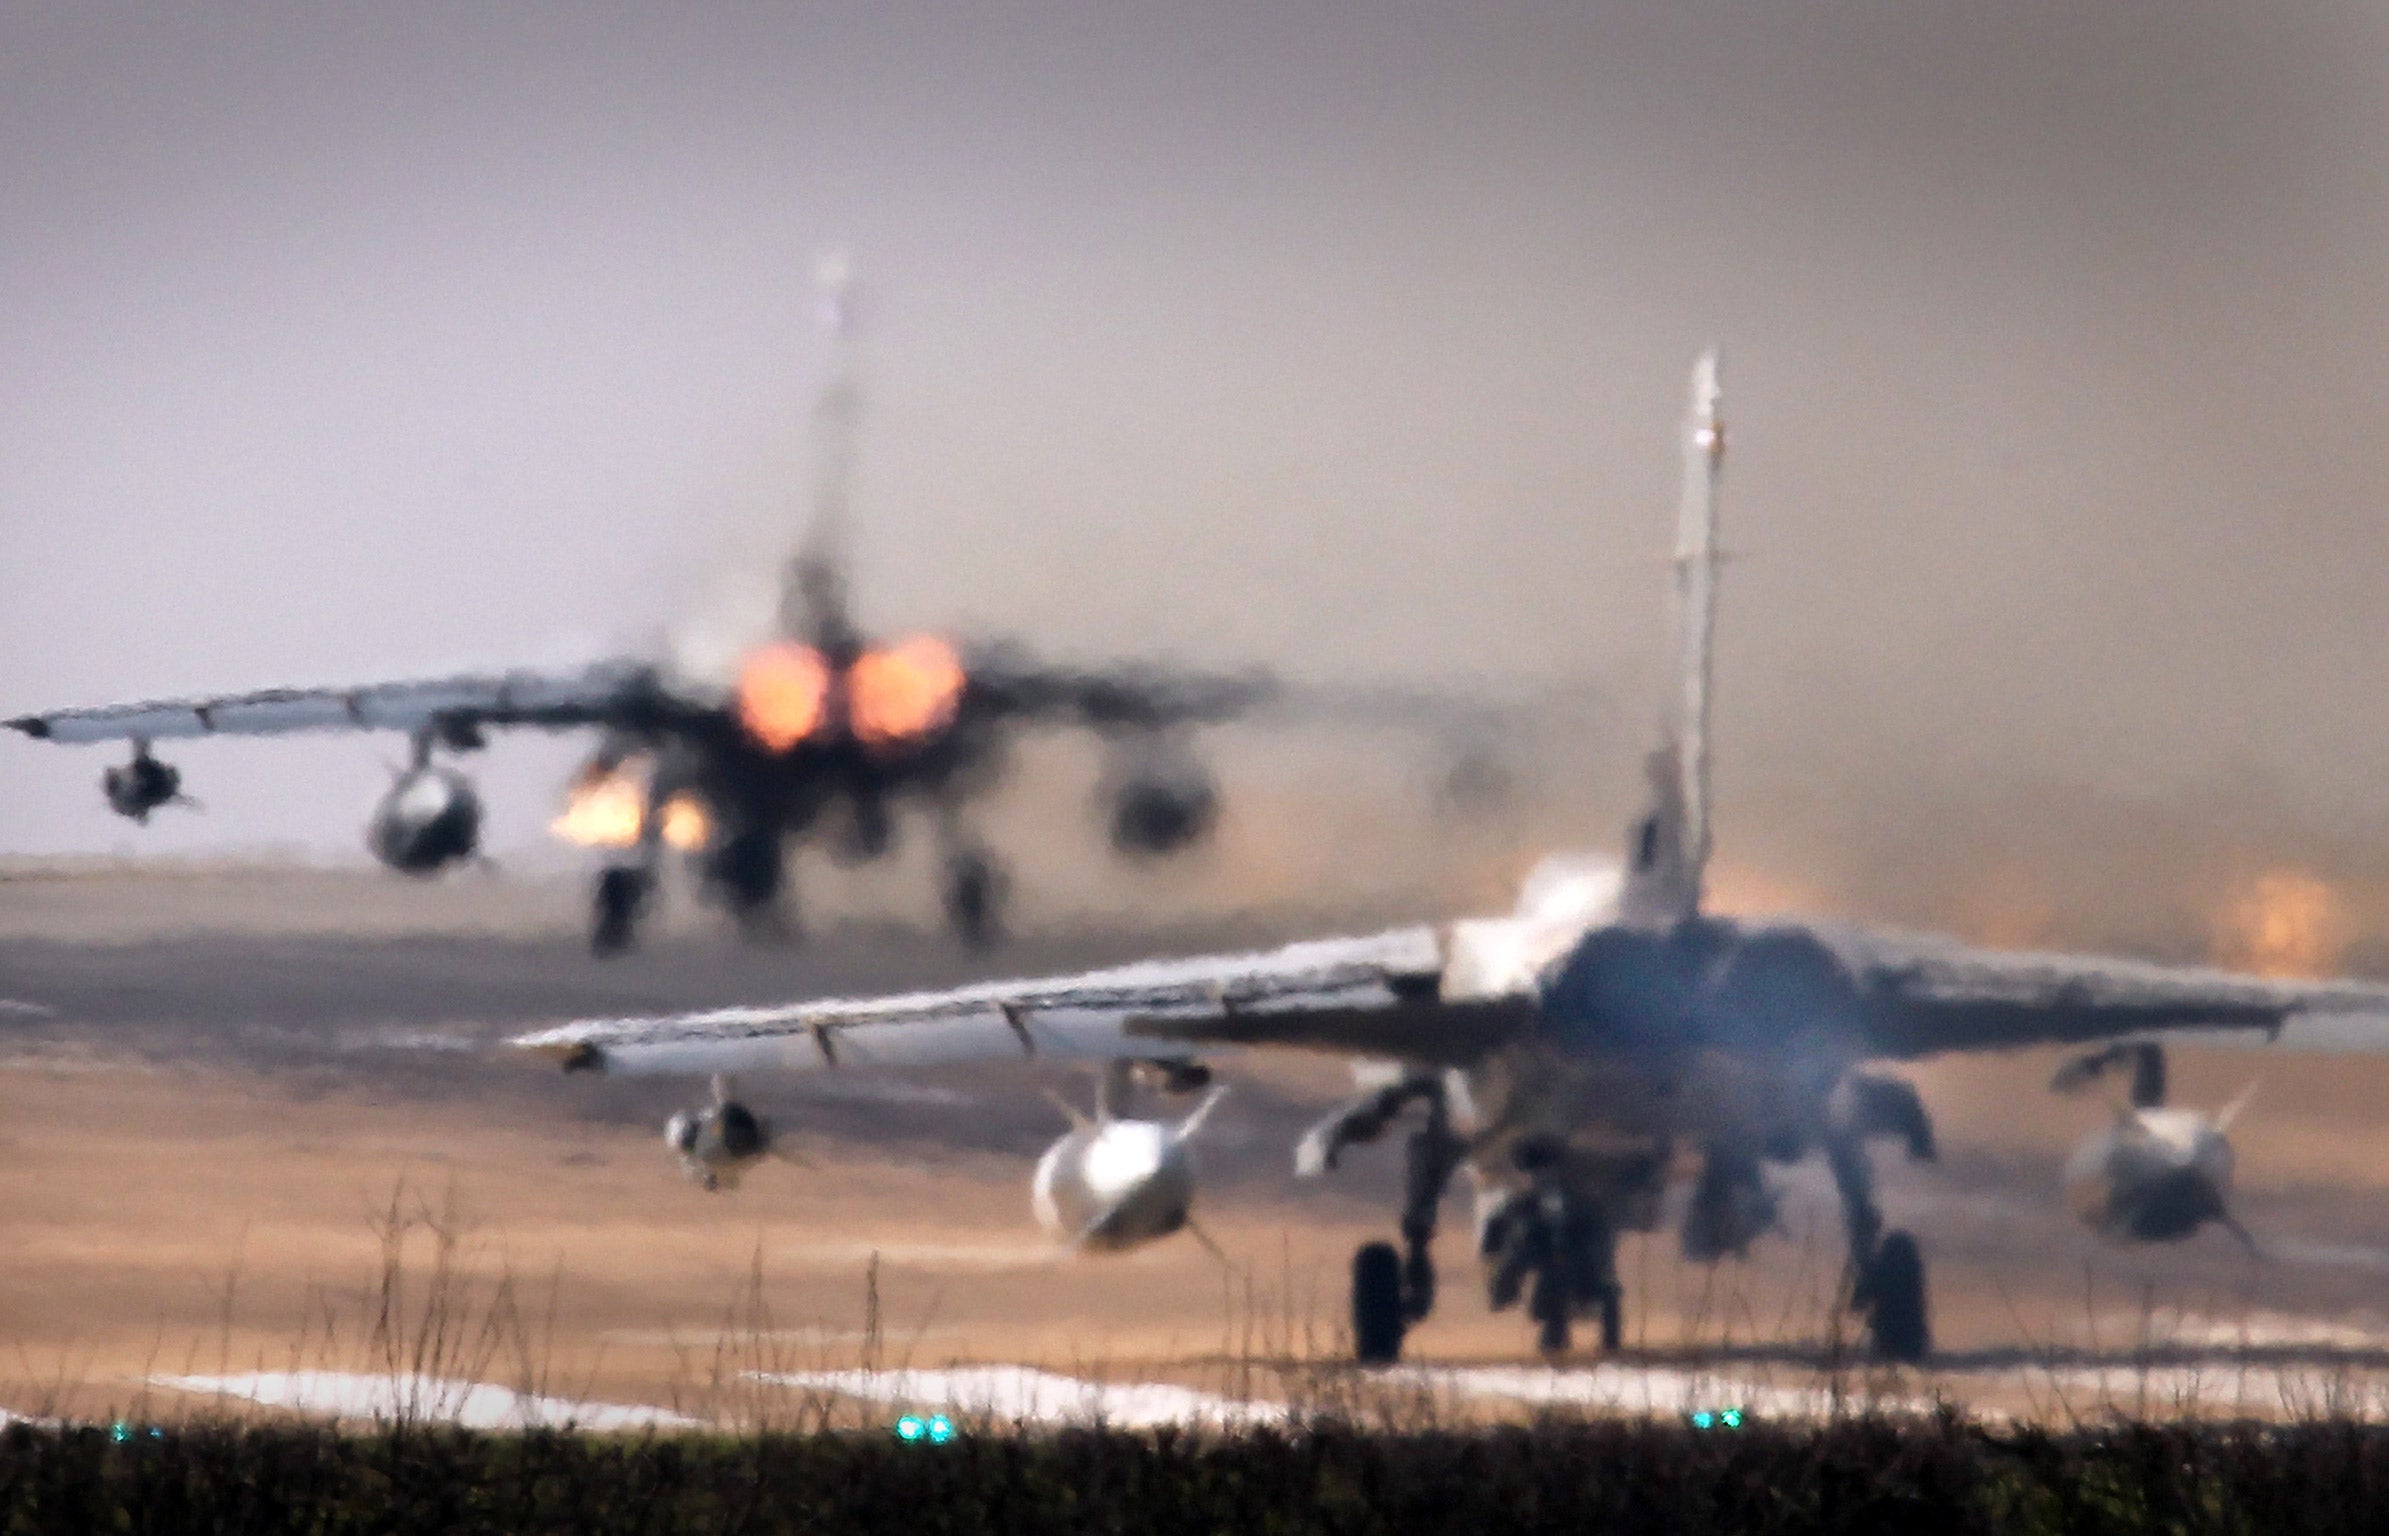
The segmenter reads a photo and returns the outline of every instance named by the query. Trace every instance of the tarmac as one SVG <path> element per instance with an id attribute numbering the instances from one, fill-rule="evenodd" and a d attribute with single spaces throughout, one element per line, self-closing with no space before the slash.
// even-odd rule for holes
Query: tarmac
<path id="1" fill-rule="evenodd" d="M 742 1423 L 919 1400 L 977 1411 L 1072 1401 L 1069 1381 L 1137 1402 L 1237 1403 L 1246 1417 L 1363 1397 L 1480 1416 L 1553 1408 L 1660 1413 L 1733 1398 L 1789 1416 L 1861 1401 L 2059 1418 L 2175 1408 L 2263 1416 L 2371 1404 L 2389 1380 L 2389 1059 L 2175 1053 L 2175 1101 L 2219 1105 L 2261 1070 L 2265 1086 L 2240 1127 L 2237 1214 L 2261 1244 L 2255 1258 L 2219 1231 L 2164 1248 L 2114 1248 L 2073 1227 L 2056 1200 L 2057 1168 L 2102 1111 L 2044 1090 L 2055 1056 L 2040 1051 L 1938 1061 L 1914 1070 L 1942 1139 L 1935 1165 L 1879 1157 L 1889 1220 L 1918 1234 L 1931 1266 L 1938 1359 L 1930 1372 L 1868 1372 L 1839 1310 L 1838 1218 L 1821 1168 L 1786 1174 L 1782 1230 L 1737 1264 L 1686 1264 L 1667 1230 L 1625 1244 L 1628 1347 L 1618 1359 L 1541 1363 L 1521 1317 L 1487 1310 L 1460 1196 L 1445 1207 L 1443 1306 L 1413 1334 L 1405 1372 L 1365 1380 L 1338 1365 L 1350 1251 L 1391 1231 L 1399 1161 L 1390 1140 L 1319 1183 L 1292 1177 L 1292 1143 L 1349 1084 L 1335 1061 L 1290 1053 L 1222 1061 L 1234 1091 L 1201 1140 L 1203 1233 L 1102 1261 L 1057 1255 L 1028 1217 L 1028 1169 L 1063 1126 L 1042 1088 L 1085 1098 L 1084 1077 L 1018 1064 L 895 1075 L 848 1072 L 741 1084 L 803 1159 L 711 1196 L 679 1179 L 658 1132 L 698 1085 L 565 1076 L 490 1049 L 502 1034 L 575 1016 L 912 988 L 1299 936 L 1256 917 L 1027 936 L 988 957 L 888 921 L 827 925 L 795 946 L 743 945 L 705 922 L 678 921 L 638 955 L 600 963 L 581 944 L 574 886 L 502 877 L 426 886 L 360 871 L 147 869 L 17 870 L 0 879 L 0 1411 L 85 1417 L 189 1411 L 196 1382 L 271 1382 L 238 1401 L 301 1408 L 291 1383 L 361 1373 L 488 1385 L 533 1400 Z"/>

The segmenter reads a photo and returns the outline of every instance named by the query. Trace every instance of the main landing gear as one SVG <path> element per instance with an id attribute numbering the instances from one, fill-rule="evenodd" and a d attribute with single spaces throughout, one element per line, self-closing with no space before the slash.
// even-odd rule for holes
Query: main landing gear
<path id="1" fill-rule="evenodd" d="M 1620 1348 L 1623 1330 L 1622 1291 L 1615 1268 L 1615 1233 L 1599 1203 L 1567 1190 L 1554 1160 L 1533 1170 L 1533 1182 L 1494 1211 L 1484 1228 L 1480 1252 L 1488 1267 L 1489 1300 L 1497 1312 L 1523 1302 L 1535 1326 L 1538 1349 L 1549 1357 L 1568 1353 L 1578 1321 L 1592 1321 L 1604 1351 Z M 1382 1241 L 1361 1246 L 1352 1264 L 1352 1327 L 1356 1360 L 1366 1366 L 1397 1362 L 1407 1330 L 1432 1312 L 1435 1276 L 1430 1255 L 1434 1205 L 1420 1199 L 1440 1159 L 1433 1121 L 1411 1140 L 1413 1184 L 1404 1212 L 1402 1249 Z"/>
<path id="2" fill-rule="evenodd" d="M 1937 1155 L 1930 1124 L 1914 1089 L 1895 1080 L 1852 1077 L 1842 1084 L 1830 1101 L 1824 1147 L 1843 1209 L 1848 1247 L 1848 1304 L 1865 1322 L 1872 1356 L 1887 1363 L 1920 1364 L 1930 1353 L 1929 1311 L 1925 1268 L 1918 1242 L 1906 1231 L 1883 1232 L 1866 1142 L 1877 1137 L 1901 1140 L 1912 1160 L 1931 1161 Z"/>
<path id="3" fill-rule="evenodd" d="M 1570 1173 L 1563 1145 L 1529 1140 L 1512 1154 L 1526 1185 L 1503 1198 L 1482 1223 L 1480 1247 L 1495 1311 L 1523 1303 L 1544 1355 L 1565 1355 L 1580 1323 L 1592 1324 L 1605 1351 L 1622 1345 L 1622 1290 L 1616 1270 L 1617 1212 Z M 1430 1315 L 1437 1291 L 1431 1249 L 1441 1197 L 1465 1150 L 1454 1132 L 1441 1077 L 1418 1075 L 1353 1099 L 1306 1135 L 1297 1150 L 1297 1172 L 1312 1175 L 1334 1167 L 1346 1146 L 1376 1140 L 1412 1103 L 1424 1104 L 1425 1120 L 1407 1139 L 1400 1244 L 1373 1241 L 1355 1251 L 1351 1268 L 1351 1321 L 1355 1357 L 1366 1366 L 1397 1362 L 1409 1328 Z M 1913 1159 L 1930 1160 L 1935 1154 L 1931 1126 L 1912 1088 L 1895 1081 L 1852 1077 L 1830 1095 L 1822 1139 L 1843 1212 L 1847 1239 L 1846 1304 L 1864 1322 L 1869 1353 L 1883 1363 L 1920 1364 L 1932 1350 L 1926 1270 L 1918 1241 L 1906 1231 L 1884 1231 L 1866 1144 L 1873 1139 L 1899 1140 Z M 1685 1222 L 1686 1257 L 1704 1262 L 1740 1252 L 1772 1223 L 1773 1205 L 1753 1149 L 1713 1146 Z M 1623 1188 L 1655 1187 L 1662 1169 L 1656 1164 L 1641 1173 L 1619 1170 Z"/>
<path id="4" fill-rule="evenodd" d="M 1866 1320 L 1872 1354 L 1887 1363 L 1920 1364 L 1930 1352 L 1930 1341 L 1925 1270 L 1919 1246 L 1911 1234 L 1896 1230 L 1885 1235 L 1853 1281 L 1850 1306 Z"/>
<path id="5" fill-rule="evenodd" d="M 1614 1351 L 1622 1343 L 1622 1290 L 1615 1267 L 1616 1233 L 1600 1203 L 1569 1186 L 1562 1176 L 1561 1149 L 1530 1144 L 1520 1147 L 1515 1161 L 1531 1180 L 1527 1188 L 1509 1197 L 1484 1224 L 1479 1247 L 1487 1264 L 1489 1299 L 1494 1311 L 1504 1310 L 1524 1297 L 1527 1313 L 1536 1326 L 1537 1349 L 1549 1358 L 1565 1355 L 1571 1347 L 1573 1323 L 1580 1318 L 1597 1319 L 1601 1348 Z"/>
<path id="6" fill-rule="evenodd" d="M 1398 1361 L 1409 1321 L 1404 1312 L 1401 1253 L 1390 1242 L 1376 1241 L 1362 1245 L 1354 1254 L 1351 1272 L 1351 1307 L 1355 1360 L 1364 1365 L 1389 1365 Z"/>
<path id="7" fill-rule="evenodd" d="M 1351 1319 L 1355 1358 L 1367 1366 L 1397 1362 L 1408 1329 L 1432 1314 L 1438 1287 L 1431 1249 L 1443 1195 L 1466 1150 L 1454 1128 L 1440 1077 L 1412 1076 L 1349 1103 L 1305 1137 L 1297 1152 L 1297 1170 L 1311 1175 L 1333 1167 L 1346 1146 L 1375 1139 L 1413 1102 L 1424 1105 L 1424 1123 L 1407 1138 L 1400 1243 L 1372 1242 L 1356 1250 L 1351 1267 Z M 1604 1349 L 1617 1349 L 1622 1339 L 1622 1290 L 1615 1271 L 1615 1230 L 1599 1202 L 1568 1186 L 1559 1147 L 1527 1144 L 1516 1156 L 1530 1183 L 1493 1212 L 1484 1225 L 1481 1245 L 1493 1307 L 1498 1311 L 1524 1301 L 1545 1354 L 1565 1354 L 1578 1320 L 1593 1320 Z"/>
<path id="8" fill-rule="evenodd" d="M 1401 1248 L 1381 1241 L 1363 1245 L 1354 1255 L 1351 1273 L 1351 1312 L 1355 1357 L 1365 1365 L 1388 1365 L 1398 1360 L 1406 1329 L 1431 1313 L 1437 1290 L 1431 1249 L 1442 1196 L 1463 1155 L 1464 1145 L 1454 1132 L 1443 1082 L 1438 1076 L 1412 1075 L 1347 1103 L 1303 1138 L 1296 1151 L 1297 1174 L 1313 1177 L 1336 1166 L 1346 1146 L 1378 1140 L 1393 1120 L 1415 1101 L 1426 1105 L 1426 1123 L 1410 1135 L 1405 1148 L 1405 1197 L 1400 1219 Z"/>

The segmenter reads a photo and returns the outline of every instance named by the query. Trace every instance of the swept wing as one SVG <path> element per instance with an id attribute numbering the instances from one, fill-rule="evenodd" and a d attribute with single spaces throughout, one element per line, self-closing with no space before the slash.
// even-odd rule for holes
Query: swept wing
<path id="1" fill-rule="evenodd" d="M 159 740 L 216 735 L 273 735 L 315 731 L 372 730 L 457 730 L 483 725 L 525 725 L 555 728 L 597 724 L 631 724 L 673 707 L 650 665 L 628 661 L 607 661 L 559 671 L 519 670 L 335 687 L 272 688 L 248 692 L 138 701 L 23 715 L 4 724 L 33 738 L 71 744 L 140 739 Z"/>
<path id="2" fill-rule="evenodd" d="M 144 700 L 30 713 L 0 722 L 30 737 L 62 744 L 337 731 L 461 730 L 480 726 L 560 728 L 602 726 L 663 732 L 712 714 L 724 700 L 698 697 L 647 661 L 620 659 L 555 670 L 518 669 L 339 686 L 287 687 Z M 973 653 L 966 668 L 970 707 L 996 716 L 1079 726 L 1101 732 L 1217 722 L 1266 708 L 1276 714 L 1336 722 L 1414 726 L 1443 719 L 1508 719 L 1431 691 L 1389 690 L 1349 698 L 1330 690 L 1290 688 L 1265 669 L 1209 674 L 1137 663 L 1091 668 L 1038 662 L 1012 646 L 995 646 Z"/>
<path id="3" fill-rule="evenodd" d="M 1374 1056 L 1467 1060 L 1501 1042 L 1517 1010 L 1490 1002 L 1462 1008 L 1437 1001 L 1445 941 L 1436 928 L 1422 924 L 1363 937 L 1297 943 L 1267 951 L 1137 963 L 1067 976 L 997 982 L 866 1000 L 832 1000 L 577 1022 L 516 1037 L 509 1043 L 581 1066 L 652 1072 L 817 1069 L 849 1065 L 902 1066 L 985 1060 L 1175 1059 L 1242 1045 L 1296 1045 Z"/>
<path id="4" fill-rule="evenodd" d="M 2207 1035 L 2200 1043 L 2375 1052 L 2389 1050 L 2389 986 L 2363 982 L 2276 979 L 2212 969 L 2079 954 L 1987 950 L 1928 935 L 1821 925 L 1815 930 L 1849 967 L 1864 1000 L 1866 1041 L 1872 1054 L 1898 1060 L 1958 1051 L 2079 1043 L 2194 1031 Z"/>
<path id="5" fill-rule="evenodd" d="M 1298 943 L 1267 951 L 1148 962 L 1065 976 L 980 983 L 944 991 L 581 1021 L 516 1037 L 509 1043 L 580 1065 L 642 1073 L 917 1065 L 982 1060 L 1170 1059 L 1250 1046 L 1297 1047 L 1440 1066 L 1468 1065 L 1531 1028 L 1541 999 L 1532 985 L 1456 999 L 1443 995 L 1453 930 L 1421 925 L 1360 937 Z M 1771 924 L 1734 930 L 1737 942 L 1812 935 L 1839 961 L 1858 1009 L 1861 1056 L 1909 1060 L 1948 1052 L 2189 1035 L 2206 1044 L 2389 1052 L 2389 987 L 2364 983 L 2279 980 L 2108 957 L 1982 950 L 1927 936 L 1836 925 Z"/>

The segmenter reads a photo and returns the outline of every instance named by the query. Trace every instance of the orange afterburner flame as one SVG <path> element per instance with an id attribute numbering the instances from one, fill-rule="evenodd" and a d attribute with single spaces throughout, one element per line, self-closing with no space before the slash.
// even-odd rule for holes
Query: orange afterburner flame
<path id="1" fill-rule="evenodd" d="M 883 748 L 911 743 L 936 733 L 952 722 L 958 710 L 967 675 L 952 646 L 938 637 L 920 634 L 887 649 L 867 652 L 855 661 L 847 677 L 848 708 L 853 735 L 868 746 Z"/>
<path id="2" fill-rule="evenodd" d="M 2340 893 L 2328 882 L 2303 870 L 2282 867 L 2256 876 L 2215 918 L 2216 957 L 2227 964 L 2272 978 L 2326 978 L 2339 972 L 2353 929 Z"/>
<path id="3" fill-rule="evenodd" d="M 828 667 L 816 649 L 792 642 L 779 642 L 752 652 L 742 669 L 736 690 L 740 724 L 753 739 L 772 751 L 786 751 L 813 734 L 823 721 L 830 681 Z"/>
<path id="4" fill-rule="evenodd" d="M 552 835 L 582 846 L 626 848 L 636 845 L 647 789 L 644 775 L 628 762 L 612 772 L 582 776 L 569 791 L 566 809 L 549 824 Z M 703 805 L 687 793 L 670 798 L 662 808 L 662 837 L 667 844 L 684 852 L 704 848 L 711 830 Z"/>

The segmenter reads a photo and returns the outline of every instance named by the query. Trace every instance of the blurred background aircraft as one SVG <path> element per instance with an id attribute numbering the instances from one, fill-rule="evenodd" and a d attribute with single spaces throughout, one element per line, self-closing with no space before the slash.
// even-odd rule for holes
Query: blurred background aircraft
<path id="1" fill-rule="evenodd" d="M 934 631 L 881 640 L 863 630 L 849 602 L 845 549 L 863 398 L 853 359 L 853 295 L 845 258 L 827 256 L 818 271 L 830 366 L 812 411 L 814 496 L 802 539 L 783 565 L 772 622 L 720 649 L 724 625 L 692 625 L 660 660 L 614 659 L 562 669 L 523 668 L 335 687 L 290 687 L 42 712 L 4 722 L 36 741 L 129 743 L 131 758 L 101 774 L 108 807 L 138 824 L 165 807 L 191 805 L 180 770 L 155 754 L 158 740 L 356 730 L 405 732 L 412 752 L 370 813 L 365 843 L 385 866 L 429 877 L 479 856 L 484 812 L 479 790 L 454 761 L 499 728 L 597 729 L 601 743 L 575 774 L 568 805 L 552 829 L 570 842 L 614 851 L 596 880 L 590 937 L 601 956 L 626 949 L 654 896 L 666 846 L 690 855 L 704 893 L 753 934 L 791 935 L 790 859 L 798 843 L 817 842 L 848 867 L 885 858 L 897 844 L 900 812 L 915 811 L 936 840 L 945 920 L 966 943 L 983 946 L 1000 936 L 1008 873 L 972 820 L 970 804 L 1002 780 L 1015 733 L 1039 726 L 1076 726 L 1103 738 L 1108 758 L 1101 794 L 1111 849 L 1130 860 L 1170 856 L 1204 843 L 1218 819 L 1218 784 L 1190 738 L 1194 727 L 1257 713 L 1424 728 L 1460 743 L 1446 782 L 1447 798 L 1464 802 L 1498 793 L 1501 714 L 1489 703 L 1394 689 L 1294 689 L 1260 668 L 1227 675 L 1143 663 L 1085 668 L 1043 664 L 1011 640 L 971 646 Z"/>
<path id="2" fill-rule="evenodd" d="M 1726 635 L 1726 900 L 1939 925 L 1975 937 L 2333 968 L 2389 929 L 2389 712 L 2364 708 L 2389 591 L 2389 441 L 2347 427 L 2389 384 L 2389 51 L 2377 9 L 2333 0 L 2282 18 L 2214 0 L 1848 10 L 1530 4 L 1496 13 L 1292 4 L 1092 17 L 1003 3 L 962 16 L 707 4 L 360 15 L 271 2 L 205 18 L 20 7 L 0 22 L 0 188 L 18 213 L 0 250 L 0 711 L 307 679 L 654 653 L 725 563 L 754 576 L 745 611 L 767 625 L 821 357 L 800 272 L 815 250 L 848 243 L 889 302 L 868 326 L 871 421 L 851 573 L 875 629 L 1034 636 L 1050 654 L 1396 678 L 1465 692 L 1480 679 L 1600 674 L 1628 698 L 1661 686 L 1644 523 L 1673 413 L 1648 382 L 1725 336 L 1747 399 L 1736 450 L 1758 495 Z M 1375 910 L 1451 910 L 1506 893 L 1536 848 L 1633 813 L 1634 750 L 1571 753 L 1557 803 L 1518 813 L 1498 873 L 1370 835 L 1416 805 L 1375 794 L 1383 768 L 1339 759 L 1298 782 L 1233 724 L 1205 737 L 1230 796 L 1210 855 L 1129 879 L 1075 823 L 1103 753 L 1037 740 L 982 825 L 1015 869 L 1014 926 L 1045 921 L 1054 891 L 1094 908 L 1274 902 L 1339 885 Z M 13 859 L 361 859 L 355 825 L 387 773 L 354 745 L 194 742 L 174 754 L 208 813 L 123 824 L 90 791 L 95 764 L 11 738 L 0 742 L 0 848 Z M 528 872 L 586 743 L 528 737 L 478 759 L 485 848 Z M 816 907 L 921 909 L 923 837 L 894 863 L 799 875 Z"/>

